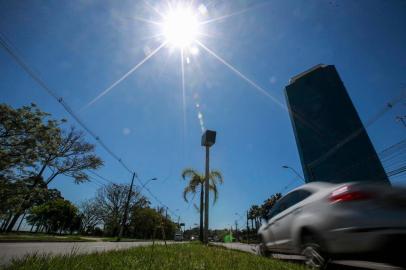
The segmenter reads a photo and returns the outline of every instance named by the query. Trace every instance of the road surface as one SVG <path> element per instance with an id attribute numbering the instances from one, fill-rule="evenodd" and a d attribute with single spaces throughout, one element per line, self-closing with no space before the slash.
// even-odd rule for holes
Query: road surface
<path id="1" fill-rule="evenodd" d="M 100 252 L 112 250 L 128 249 L 134 247 L 147 246 L 152 244 L 152 242 L 25 242 L 23 243 L 0 243 L 0 265 L 5 265 L 11 262 L 12 258 L 21 258 L 28 254 L 47 254 L 54 255 L 69 254 L 73 252 L 78 253 L 85 253 Z M 154 242 L 157 244 L 163 244 L 163 242 Z M 172 244 L 175 242 L 166 242 Z"/>
<path id="2" fill-rule="evenodd" d="M 364 261 L 344 260 L 338 260 L 330 262 L 335 265 L 340 266 L 340 270 L 342 266 L 347 267 L 344 269 L 363 269 L 386 270 L 402 270 L 403 268 L 398 267 L 387 264 Z M 246 244 L 237 242 L 233 243 L 223 243 L 217 242 L 211 244 L 228 248 L 248 252 L 254 254 L 258 254 L 258 245 L 254 244 Z M 305 257 L 298 255 L 273 254 L 272 257 L 278 259 L 293 261 L 303 261 Z"/>

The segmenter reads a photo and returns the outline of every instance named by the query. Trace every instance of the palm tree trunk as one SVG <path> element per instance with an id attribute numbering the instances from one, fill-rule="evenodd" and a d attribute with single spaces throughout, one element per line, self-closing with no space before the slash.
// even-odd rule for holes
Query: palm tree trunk
<path id="1" fill-rule="evenodd" d="M 204 208 L 203 210 L 204 204 L 204 190 L 203 183 L 201 184 L 200 201 L 200 232 L 199 237 L 200 241 L 203 241 L 203 220 Z"/>
<path id="2" fill-rule="evenodd" d="M 27 212 L 25 211 L 23 214 L 23 215 L 20 221 L 16 231 L 18 232 L 19 231 L 23 221 L 25 218 Z"/>
<path id="3" fill-rule="evenodd" d="M 6 231 L 8 225 L 12 217 L 12 212 L 10 212 L 8 216 L 4 221 L 1 228 L 1 231 Z"/>
<path id="4" fill-rule="evenodd" d="M 17 210 L 17 214 L 16 212 L 13 217 L 9 223 L 7 228 L 6 230 L 7 232 L 11 232 L 19 218 L 23 213 L 23 211 L 19 210 L 18 212 Z"/>

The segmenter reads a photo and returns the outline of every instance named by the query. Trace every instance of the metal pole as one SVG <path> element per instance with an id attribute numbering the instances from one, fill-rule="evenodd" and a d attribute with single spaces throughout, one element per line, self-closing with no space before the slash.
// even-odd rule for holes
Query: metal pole
<path id="1" fill-rule="evenodd" d="M 120 228 L 119 235 L 117 240 L 120 240 L 123 234 L 124 227 L 126 223 L 127 219 L 128 211 L 128 207 L 131 199 L 132 193 L 133 183 L 136 175 L 134 171 L 132 178 L 130 188 L 128 194 L 127 200 L 125 205 L 124 214 L 122 219 L 122 223 Z"/>
<path id="2" fill-rule="evenodd" d="M 249 244 L 249 238 L 250 234 L 249 227 L 249 219 L 248 221 L 249 217 L 248 210 L 247 212 L 247 221 L 246 225 L 247 231 L 247 244 Z"/>
<path id="3" fill-rule="evenodd" d="M 208 239 L 209 219 L 209 172 L 209 146 L 206 146 L 206 157 L 205 176 L 205 203 L 204 214 L 205 212 L 204 219 L 204 243 L 207 244 L 208 244 Z"/>
<path id="4" fill-rule="evenodd" d="M 238 222 L 239 221 L 235 220 L 235 224 L 236 232 L 235 231 L 236 238 L 236 242 L 238 239 L 238 233 L 239 235 L 238 230 Z"/>

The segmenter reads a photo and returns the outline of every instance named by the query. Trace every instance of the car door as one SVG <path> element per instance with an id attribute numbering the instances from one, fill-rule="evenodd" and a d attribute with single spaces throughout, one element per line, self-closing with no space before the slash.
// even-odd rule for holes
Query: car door
<path id="1" fill-rule="evenodd" d="M 284 197 L 280 200 L 279 205 L 278 214 L 271 219 L 270 230 L 273 237 L 273 249 L 276 249 L 282 252 L 287 252 L 292 250 L 292 241 L 291 230 L 296 215 L 300 213 L 302 204 L 298 204 L 311 194 L 308 190 L 295 190 Z"/>

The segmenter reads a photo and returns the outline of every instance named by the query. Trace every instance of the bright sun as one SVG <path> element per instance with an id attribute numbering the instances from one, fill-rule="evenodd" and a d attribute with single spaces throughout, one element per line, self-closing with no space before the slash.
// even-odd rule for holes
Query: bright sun
<path id="1" fill-rule="evenodd" d="M 179 48 L 183 48 L 189 46 L 195 41 L 199 31 L 199 26 L 198 21 L 196 17 L 190 9 L 183 7 L 179 7 L 175 9 L 170 11 L 169 11 L 164 20 L 163 25 L 163 33 L 165 37 L 167 42 L 172 45 Z"/>

